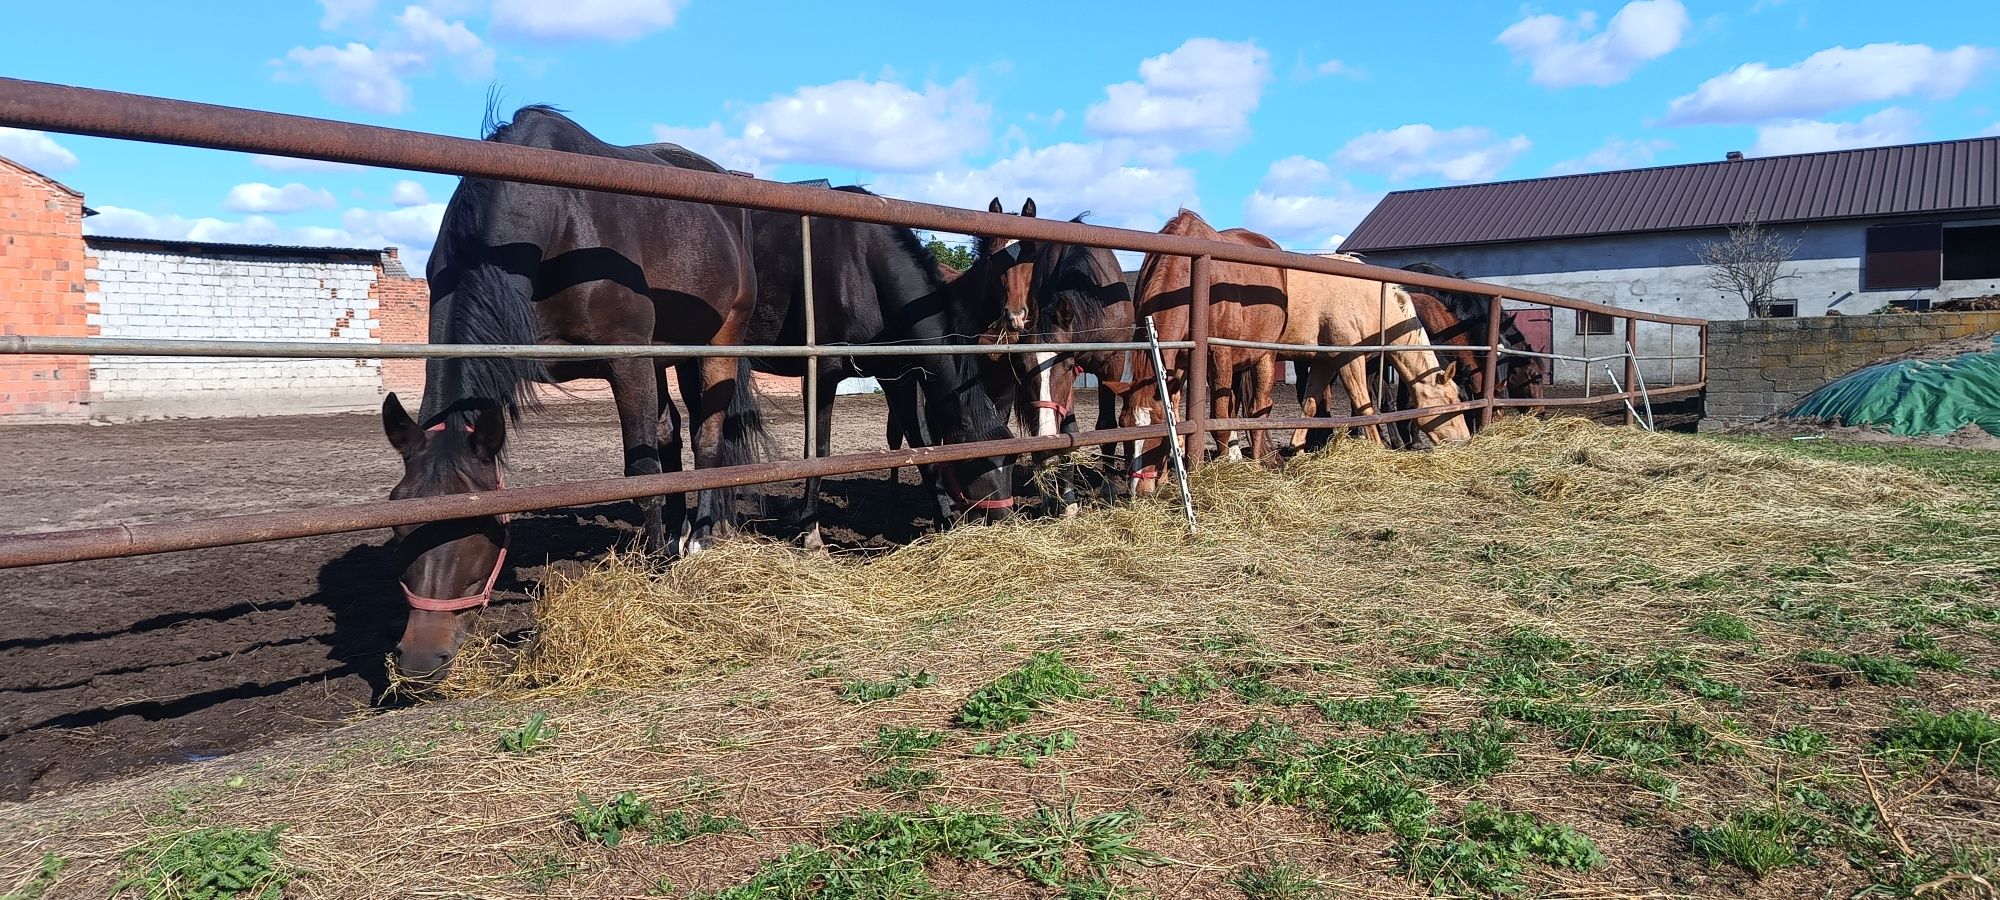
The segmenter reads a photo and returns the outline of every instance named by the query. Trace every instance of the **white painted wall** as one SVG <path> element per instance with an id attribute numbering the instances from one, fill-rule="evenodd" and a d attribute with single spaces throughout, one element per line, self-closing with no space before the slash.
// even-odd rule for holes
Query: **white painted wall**
<path id="1" fill-rule="evenodd" d="M 364 256 L 349 262 L 307 257 L 217 256 L 93 247 L 97 267 L 88 274 L 100 288 L 90 296 L 103 337 L 375 343 L 377 301 L 369 296 L 378 269 Z M 368 408 L 380 401 L 380 362 L 373 360 L 282 360 L 97 356 L 92 361 L 93 417 L 122 419 L 307 413 Z"/>

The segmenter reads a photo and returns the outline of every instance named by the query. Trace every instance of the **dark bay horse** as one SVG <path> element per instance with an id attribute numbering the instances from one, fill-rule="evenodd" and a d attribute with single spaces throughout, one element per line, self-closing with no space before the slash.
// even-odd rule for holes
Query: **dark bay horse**
<path id="1" fill-rule="evenodd" d="M 1461 324 L 1470 344 L 1480 347 L 1486 346 L 1490 312 L 1489 297 L 1458 291 L 1415 288 L 1429 294 Z M 1543 394 L 1541 382 L 1546 371 L 1545 363 L 1539 358 L 1502 354 L 1497 364 L 1500 395 L 1513 398 L 1540 398 Z M 1530 351 L 1535 350 L 1515 323 L 1513 312 L 1502 310 L 1500 331 L 1501 345 L 1511 350 Z M 1429 262 L 1418 262 L 1403 266 L 1404 270 L 1443 277 L 1460 278 L 1465 276 Z M 1480 354 L 1481 365 L 1477 368 L 1479 380 L 1474 396 L 1484 396 L 1484 352 Z"/>
<path id="2" fill-rule="evenodd" d="M 465 177 L 452 194 L 429 265 L 430 342 L 449 344 L 625 345 L 658 343 L 720 346 L 742 342 L 757 293 L 748 212 L 704 204 Z M 680 468 L 680 420 L 665 391 L 665 367 L 676 363 L 701 408 L 693 419 L 695 464 L 704 467 L 752 462 L 762 429 L 743 361 L 724 358 L 637 359 L 543 362 L 511 359 L 431 359 L 420 414 L 414 420 L 393 394 L 383 402 L 383 428 L 405 467 L 392 498 L 498 490 L 507 421 L 535 404 L 535 385 L 584 378 L 607 379 L 616 399 L 628 476 Z M 419 676 L 441 676 L 465 634 L 464 613 L 486 603 L 505 560 L 509 531 L 504 517 L 486 517 L 397 528 L 399 581 L 412 609 L 397 655 L 398 668 Z M 530 105 L 487 133 L 487 141 L 657 164 L 662 160 L 644 151 L 605 144 L 553 108 Z M 641 499 L 647 545 L 670 550 L 687 513 L 679 499 Z M 686 538 L 693 549 L 733 521 L 733 491 L 703 491 Z"/>
<path id="3" fill-rule="evenodd" d="M 1209 323 L 1210 337 L 1269 342 L 1282 340 L 1287 320 L 1286 270 L 1222 261 L 1213 264 Z M 1219 418 L 1267 416 L 1270 411 L 1276 359 L 1272 351 L 1213 346 L 1210 356 L 1209 385 L 1213 415 Z M 1161 342 L 1188 339 L 1192 262 L 1184 257 L 1149 254 L 1142 265 L 1138 286 L 1137 320 L 1152 316 Z M 1134 354 L 1133 370 L 1120 421 L 1127 428 L 1163 421 L 1163 406 L 1180 395 L 1187 377 L 1187 355 L 1177 351 L 1162 351 L 1171 396 L 1161 398 L 1154 379 L 1154 367 L 1148 354 Z M 1183 208 L 1160 232 L 1276 249 L 1280 247 L 1268 237 L 1240 228 L 1218 232 L 1196 214 Z M 1134 493 L 1142 495 L 1152 493 L 1166 455 L 1162 439 L 1143 441 L 1134 456 Z M 1251 457 L 1261 460 L 1268 454 L 1268 434 L 1260 429 L 1251 433 Z M 1236 452 L 1232 431 L 1215 431 L 1217 444 L 1231 454 Z"/>
<path id="4" fill-rule="evenodd" d="M 985 238 L 979 243 L 982 260 L 1010 252 L 1012 264 L 1001 281 L 1002 306 L 993 337 L 995 343 L 1129 342 L 1138 339 L 1132 294 L 1115 255 L 1108 249 L 1063 244 Z M 987 369 L 986 387 L 1001 410 L 1012 408 L 1025 429 L 1036 436 L 1078 430 L 1073 408 L 1076 379 L 1087 372 L 1098 380 L 1097 429 L 1117 427 L 1117 397 L 1126 391 L 1127 351 L 1083 351 L 1004 356 L 1002 370 Z M 1076 491 L 1066 480 L 1057 486 L 1064 513 L 1074 510 Z M 1113 495 L 1117 480 L 1107 456 L 1100 483 Z M 1029 197 L 1018 215 L 1035 217 L 1035 202 Z M 991 212 L 1004 211 L 997 197 L 988 205 Z M 1088 213 L 1070 219 L 1082 223 Z"/>
<path id="5" fill-rule="evenodd" d="M 991 288 L 993 262 L 983 260 L 951 280 L 912 230 L 903 227 L 816 217 L 813 222 L 815 338 L 822 344 L 909 343 L 911 352 L 894 356 L 821 357 L 819 364 L 817 408 L 806 411 L 817 419 L 817 446 L 807 449 L 811 456 L 828 456 L 835 389 L 844 378 L 874 377 L 882 384 L 891 408 L 891 444 L 900 437 L 915 446 L 1007 439 L 1012 436 L 982 389 L 976 356 L 924 352 L 923 348 L 971 342 L 973 311 Z M 804 283 L 800 217 L 794 213 L 753 213 L 759 297 L 749 328 L 749 344 L 804 345 Z M 1012 458 L 994 457 L 924 467 L 937 502 L 940 525 L 964 514 L 994 520 L 1012 507 Z M 819 478 L 808 479 L 802 523 L 807 545 L 818 545 Z M 788 377 L 804 377 L 807 359 L 787 357 L 755 360 L 757 370 Z M 847 186 L 833 189 L 868 194 L 862 187 Z"/>

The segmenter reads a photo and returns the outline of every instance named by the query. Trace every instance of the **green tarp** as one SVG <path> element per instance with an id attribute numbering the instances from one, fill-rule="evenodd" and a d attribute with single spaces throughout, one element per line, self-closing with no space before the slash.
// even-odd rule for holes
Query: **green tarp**
<path id="1" fill-rule="evenodd" d="M 2000 349 L 1937 360 L 1904 360 L 1868 366 L 1818 388 L 1784 413 L 1787 417 L 1819 419 L 1843 425 L 1880 427 L 1903 436 L 1949 434 L 1971 424 L 2000 437 Z"/>

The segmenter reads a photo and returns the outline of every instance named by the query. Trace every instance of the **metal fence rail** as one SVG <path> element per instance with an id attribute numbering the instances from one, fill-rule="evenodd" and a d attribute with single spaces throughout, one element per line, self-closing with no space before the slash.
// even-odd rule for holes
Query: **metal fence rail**
<path id="1" fill-rule="evenodd" d="M 1583 398 L 1509 399 L 1496 396 L 1496 370 L 1502 353 L 1576 361 L 1585 357 L 1512 351 L 1500 343 L 1502 300 L 1611 315 L 1623 320 L 1628 343 L 1640 321 L 1700 329 L 1700 378 L 1693 384 L 1650 391 L 1653 397 L 1700 390 L 1706 382 L 1707 321 L 1635 311 L 1514 288 L 1225 242 L 1076 223 L 987 213 L 636 162 L 274 113 L 0 78 L 0 125 L 225 150 L 260 153 L 848 219 L 953 233 L 990 235 L 1191 257 L 1188 339 L 1159 342 L 1163 349 L 1188 350 L 1184 396 L 1188 417 L 1170 432 L 1189 442 L 1189 467 L 1201 466 L 1208 431 L 1351 427 L 1510 407 L 1600 404 L 1632 398 L 1638 357 L 1624 353 L 1628 390 Z M 183 522 L 0 536 L 0 568 L 129 556 L 348 532 L 438 520 L 518 512 L 993 456 L 1045 452 L 1160 438 L 1169 430 L 1151 426 L 736 466 Z M 1489 296 L 1489 328 L 1484 345 L 1284 345 L 1209 336 L 1210 288 L 1216 259 Z M 1211 419 L 1207 347 L 1238 346 L 1299 354 L 1479 351 L 1485 355 L 1485 396 L 1453 405 L 1362 416 L 1306 418 Z M 608 346 L 367 344 L 350 342 L 200 341 L 0 336 L 0 355 L 43 354 L 289 358 L 464 358 L 605 359 L 609 358 L 890 356 L 1143 350 L 1153 345 L 1140 342 L 758 346 Z"/>

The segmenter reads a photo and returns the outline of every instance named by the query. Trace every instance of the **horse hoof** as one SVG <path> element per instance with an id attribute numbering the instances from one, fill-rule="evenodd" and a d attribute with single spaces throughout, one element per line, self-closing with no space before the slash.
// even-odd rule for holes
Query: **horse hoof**
<path id="1" fill-rule="evenodd" d="M 801 541 L 803 549 L 809 552 L 818 553 L 827 551 L 827 547 L 820 529 L 818 525 L 814 525 L 811 529 L 804 534 Z"/>

